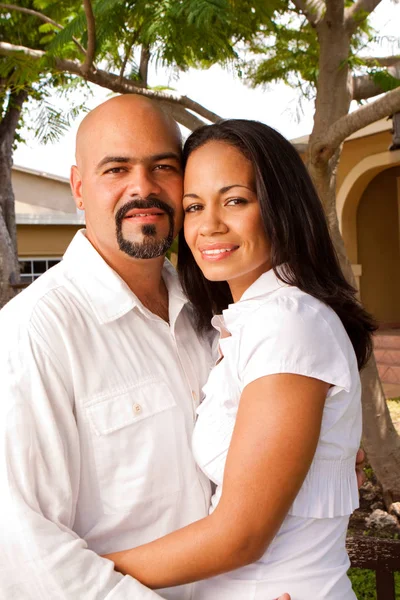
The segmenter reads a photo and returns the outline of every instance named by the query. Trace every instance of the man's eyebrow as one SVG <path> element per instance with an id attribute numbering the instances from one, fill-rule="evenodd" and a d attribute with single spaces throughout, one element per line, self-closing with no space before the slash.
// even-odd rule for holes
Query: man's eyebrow
<path id="1" fill-rule="evenodd" d="M 114 156 L 108 155 L 110 156 L 106 156 L 97 164 L 97 169 L 99 169 L 105 165 L 111 163 L 127 163 L 131 162 L 131 161 L 130 157 L 124 156 Z"/>
<path id="2" fill-rule="evenodd" d="M 164 152 L 166 153 L 162 153 L 150 156 L 149 159 L 154 162 L 162 160 L 171 159 L 175 160 L 180 163 L 181 163 L 181 157 L 178 153 L 172 152 Z"/>
<path id="3" fill-rule="evenodd" d="M 131 163 L 135 160 L 127 156 L 118 156 L 108 155 L 103 158 L 97 165 L 97 170 L 108 164 L 113 163 Z M 178 153 L 172 152 L 166 152 L 146 157 L 150 162 L 154 162 L 171 159 L 174 160 L 180 164 L 181 162 L 181 157 Z"/>
<path id="4" fill-rule="evenodd" d="M 254 193 L 254 189 L 248 186 L 241 184 L 231 184 L 233 185 L 225 186 L 223 187 L 218 190 L 218 193 L 223 194 L 229 191 L 233 188 L 238 187 L 244 188 Z M 184 194 L 183 198 L 187 197 L 188 198 L 192 198 L 197 199 L 200 197 L 196 194 L 192 193 L 186 193 L 188 194 Z"/>

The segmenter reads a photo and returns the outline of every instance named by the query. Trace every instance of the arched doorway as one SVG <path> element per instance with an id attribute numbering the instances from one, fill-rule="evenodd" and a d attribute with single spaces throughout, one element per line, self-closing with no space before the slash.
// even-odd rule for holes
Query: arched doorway
<path id="1" fill-rule="evenodd" d="M 357 257 L 362 269 L 362 274 L 360 280 L 360 293 L 362 301 L 367 310 L 372 313 L 380 324 L 400 325 L 400 245 L 399 222 L 400 182 L 400 166 L 396 166 L 384 170 L 373 178 L 362 193 L 357 209 L 356 219 L 357 233 Z"/>
<path id="2" fill-rule="evenodd" d="M 374 154 L 358 162 L 348 173 L 338 191 L 337 198 L 337 208 L 340 226 L 348 255 L 353 266 L 360 290 L 362 302 L 381 324 L 400 324 L 400 226 L 399 222 L 400 186 L 400 149 Z"/>

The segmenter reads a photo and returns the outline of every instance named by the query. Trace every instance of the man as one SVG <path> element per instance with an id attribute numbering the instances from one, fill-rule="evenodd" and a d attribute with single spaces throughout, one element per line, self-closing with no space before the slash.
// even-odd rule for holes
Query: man
<path id="1" fill-rule="evenodd" d="M 0 523 L 1 538 L 0 597 L 6 599 L 148 599 L 160 597 L 139 583 L 114 571 L 113 564 L 98 555 L 143 543 L 206 515 L 210 496 L 209 483 L 197 468 L 191 455 L 191 435 L 201 388 L 211 367 L 209 343 L 194 333 L 185 299 L 170 264 L 164 265 L 164 254 L 182 223 L 182 176 L 180 160 L 181 143 L 178 126 L 149 101 L 132 95 L 112 99 L 87 115 L 77 135 L 77 165 L 72 168 L 71 183 L 76 202 L 86 213 L 87 233 L 79 232 L 69 247 L 63 261 L 8 304 L 0 314 L 1 456 L 0 476 L 1 500 Z M 167 599 L 190 599 L 189 586 L 159 593 Z"/>
<path id="2" fill-rule="evenodd" d="M 122 600 L 191 599 L 191 585 L 153 592 L 130 577 L 114 572 L 113 564 L 99 555 L 145 543 L 206 515 L 210 497 L 209 483 L 196 466 L 191 453 L 191 436 L 200 393 L 212 364 L 209 340 L 198 338 L 192 327 L 191 314 L 172 268 L 163 258 L 182 221 L 182 176 L 180 160 L 180 136 L 176 124 L 150 101 L 136 96 L 120 96 L 106 102 L 86 116 L 77 134 L 77 165 L 71 169 L 71 186 L 78 207 L 86 211 L 86 233 L 78 231 L 63 260 L 12 301 L 0 312 L 0 379 L 1 393 L 0 436 L 1 444 L 0 467 L 1 511 L 0 597 L 9 600 Z"/>

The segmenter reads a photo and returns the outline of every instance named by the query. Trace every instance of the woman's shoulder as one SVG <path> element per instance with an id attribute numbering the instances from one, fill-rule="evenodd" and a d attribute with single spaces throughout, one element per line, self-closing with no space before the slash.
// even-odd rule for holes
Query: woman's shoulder
<path id="1" fill-rule="evenodd" d="M 255 327 L 261 334 L 278 332 L 282 333 L 286 330 L 306 334 L 307 332 L 316 334 L 319 330 L 322 334 L 335 336 L 344 342 L 349 341 L 344 327 L 339 317 L 332 308 L 320 300 L 294 286 L 283 286 L 253 303 L 253 309 L 245 312 L 242 319 L 243 333 Z M 263 328 L 261 324 L 268 324 L 268 329 Z"/>
<path id="2" fill-rule="evenodd" d="M 334 311 L 322 302 L 294 287 L 286 286 L 263 298 L 253 310 L 249 310 L 242 322 L 239 345 L 239 367 L 247 374 L 245 378 L 247 382 L 254 376 L 254 371 L 258 373 L 262 371 L 265 375 L 280 372 L 289 372 L 317 378 L 347 390 L 351 388 L 351 382 L 356 374 L 356 360 L 353 347 L 342 323 Z"/>

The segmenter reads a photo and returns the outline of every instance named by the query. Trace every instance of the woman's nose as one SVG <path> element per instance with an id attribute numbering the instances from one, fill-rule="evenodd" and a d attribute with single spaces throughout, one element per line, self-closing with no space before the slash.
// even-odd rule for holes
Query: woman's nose
<path id="1" fill-rule="evenodd" d="M 201 215 L 201 222 L 199 228 L 199 233 L 204 236 L 208 236 L 220 233 L 227 233 L 228 227 L 221 216 L 219 211 L 215 209 L 205 209 Z"/>

